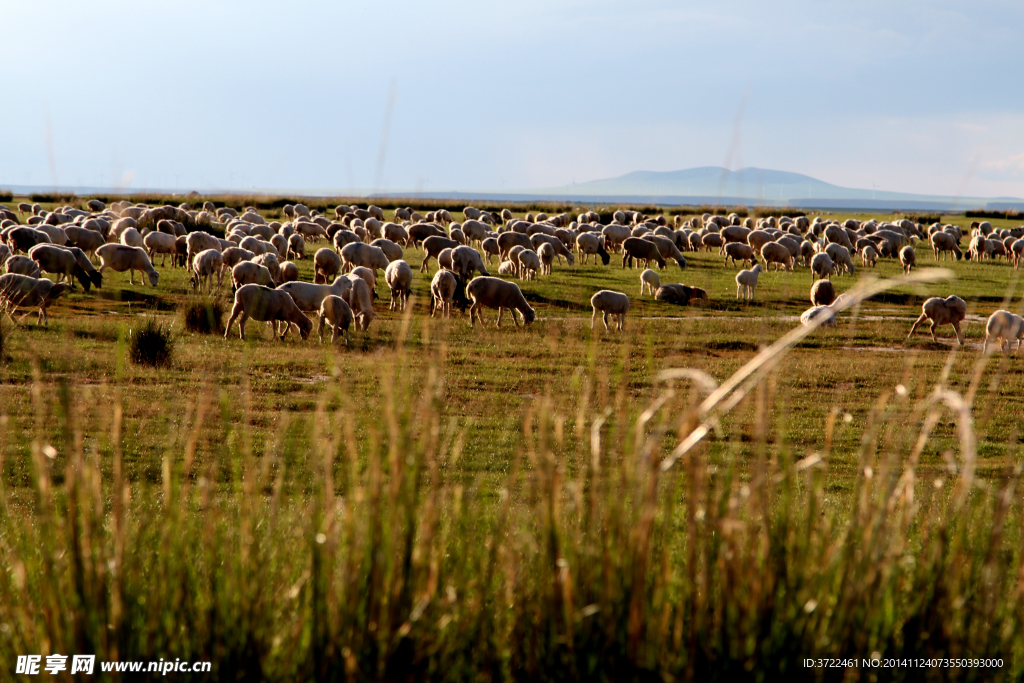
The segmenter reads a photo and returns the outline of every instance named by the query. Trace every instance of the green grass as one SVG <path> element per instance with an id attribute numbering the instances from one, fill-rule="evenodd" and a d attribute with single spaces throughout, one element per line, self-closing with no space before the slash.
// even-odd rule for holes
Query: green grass
<path id="1" fill-rule="evenodd" d="M 415 274 L 411 312 L 390 312 L 382 276 L 377 321 L 346 348 L 290 336 L 283 344 L 254 322 L 245 341 L 186 330 L 182 311 L 195 300 L 182 269 L 162 268 L 159 288 L 127 285 L 127 277 L 109 272 L 99 293 L 75 291 L 50 309 L 50 325 L 4 325 L 7 360 L 0 367 L 0 660 L 35 652 L 97 653 L 100 659 L 210 659 L 218 679 L 707 679 L 828 677 L 800 663 L 807 656 L 1003 656 L 1007 666 L 996 677 L 1019 678 L 1022 672 L 1019 415 L 1024 414 L 1024 377 L 1016 357 L 979 358 L 985 318 L 994 308 L 1019 306 L 1017 275 L 1006 263 L 942 262 L 957 274 L 952 283 L 897 288 L 843 315 L 837 330 L 819 330 L 802 341 L 685 456 L 664 472 L 657 467 L 706 415 L 694 408 L 704 397 L 691 383 L 658 379 L 667 368 L 694 368 L 721 383 L 795 326 L 812 282 L 807 271 L 762 274 L 754 304 L 736 301 L 734 274 L 715 254 L 687 254 L 691 267 L 662 270 L 662 279 L 700 286 L 711 295 L 706 306 L 680 308 L 639 296 L 639 268 L 556 265 L 553 276 L 520 284 L 540 318 L 530 328 L 469 326 L 467 318 L 431 319 L 425 315 L 430 276 L 417 273 L 422 252 L 405 252 Z M 968 348 L 957 349 L 947 328 L 936 345 L 924 334 L 904 340 L 924 298 L 954 293 L 969 301 Z M 154 368 L 128 363 L 127 330 L 150 318 L 170 328 L 176 343 L 170 366 Z M 624 334 L 590 329 L 589 296 L 600 287 L 626 291 L 633 302 Z M 968 400 L 965 413 L 935 408 L 935 396 Z M 870 276 L 894 277 L 900 266 L 883 260 Z M 961 671 L 952 676 L 990 680 L 993 672 Z M 859 278 L 834 277 L 839 292 L 852 288 Z M 298 262 L 303 279 L 312 280 L 311 260 Z"/>

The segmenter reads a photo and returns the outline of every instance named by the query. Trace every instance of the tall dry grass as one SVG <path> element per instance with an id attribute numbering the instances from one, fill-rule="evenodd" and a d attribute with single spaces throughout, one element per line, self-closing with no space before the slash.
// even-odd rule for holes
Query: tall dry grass
<path id="1" fill-rule="evenodd" d="M 401 343 L 381 364 L 382 409 L 377 417 L 358 421 L 341 371 L 329 382 L 310 421 L 283 413 L 273 441 L 258 455 L 251 438 L 251 391 L 228 397 L 213 385 L 198 390 L 169 429 L 158 481 L 129 481 L 124 472 L 122 419 L 126 406 L 116 383 L 109 387 L 109 435 L 99 440 L 81 416 L 83 389 L 33 383 L 32 488 L 0 490 L 0 659 L 10 663 L 18 653 L 96 653 L 101 660 L 177 658 L 212 661 L 216 680 L 694 680 L 868 678 L 869 673 L 804 669 L 803 657 L 1002 656 L 1003 670 L 927 672 L 925 678 L 1016 679 L 1022 675 L 1024 555 L 1021 551 L 1021 467 L 1016 460 L 1001 478 L 978 480 L 972 406 L 982 389 L 986 360 L 981 359 L 967 393 L 956 394 L 941 375 L 926 398 L 914 402 L 898 382 L 878 397 L 865 424 L 848 506 L 834 504 L 830 466 L 833 433 L 844 417 L 837 408 L 823 425 L 819 451 L 801 458 L 785 449 L 770 457 L 777 364 L 809 331 L 801 328 L 778 341 L 721 385 L 699 371 L 663 372 L 644 412 L 632 419 L 626 410 L 627 377 L 603 387 L 592 372 L 578 376 L 578 415 L 566 417 L 550 397 L 539 396 L 521 418 L 521 443 L 496 490 L 449 476 L 460 458 L 467 428 L 441 421 L 446 351 L 437 345 L 427 374 L 413 373 Z M 703 440 L 742 408 L 753 416 L 755 437 L 726 460 L 713 460 Z M 954 420 L 960 440 L 940 470 L 921 462 L 942 420 Z M 9 456 L 0 430 L 0 459 Z"/>

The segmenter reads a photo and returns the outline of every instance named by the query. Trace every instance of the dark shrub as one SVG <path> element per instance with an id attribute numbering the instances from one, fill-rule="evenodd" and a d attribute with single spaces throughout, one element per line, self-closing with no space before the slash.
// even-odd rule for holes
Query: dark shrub
<path id="1" fill-rule="evenodd" d="M 149 318 L 144 324 L 129 331 L 129 357 L 132 362 L 139 365 L 160 366 L 169 364 L 173 345 L 173 341 L 170 331 Z"/>
<path id="2" fill-rule="evenodd" d="M 186 303 L 183 310 L 183 320 L 185 329 L 191 332 L 203 334 L 218 334 L 223 331 L 222 322 L 224 311 L 223 305 L 219 299 L 193 298 Z"/>

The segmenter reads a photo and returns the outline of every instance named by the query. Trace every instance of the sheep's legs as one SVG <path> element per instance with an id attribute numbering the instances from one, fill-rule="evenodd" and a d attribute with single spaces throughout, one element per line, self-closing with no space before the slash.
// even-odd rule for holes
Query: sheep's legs
<path id="1" fill-rule="evenodd" d="M 596 318 L 597 310 L 595 307 L 593 311 L 591 328 L 593 331 L 596 322 Z"/>
<path id="2" fill-rule="evenodd" d="M 500 324 L 503 311 L 503 308 L 499 306 L 498 309 L 497 319 L 496 326 L 498 328 L 500 328 Z M 514 312 L 513 315 L 514 317 Z"/>
<path id="3" fill-rule="evenodd" d="M 959 345 L 962 346 L 964 345 L 964 340 L 961 332 L 960 327 L 958 322 L 952 324 L 956 334 Z"/>
<path id="4" fill-rule="evenodd" d="M 917 319 L 913 325 L 907 338 L 909 339 L 914 333 L 919 325 L 927 319 L 927 315 L 922 313 L 922 315 Z"/>
<path id="5" fill-rule="evenodd" d="M 323 342 L 323 334 L 326 318 L 320 314 L 318 322 L 318 332 L 319 338 L 321 345 Z M 334 334 L 337 332 L 332 333 L 332 344 L 334 341 Z"/>
<path id="6" fill-rule="evenodd" d="M 610 329 L 608 323 L 608 312 L 604 310 L 602 318 L 604 326 L 606 330 L 606 331 L 610 331 Z"/>

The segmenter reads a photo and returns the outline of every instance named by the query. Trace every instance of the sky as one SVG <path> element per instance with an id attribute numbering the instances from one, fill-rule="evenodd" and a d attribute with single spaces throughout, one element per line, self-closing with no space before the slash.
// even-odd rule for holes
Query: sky
<path id="1" fill-rule="evenodd" d="M 567 185 L 641 170 L 666 171 L 702 166 L 755 167 L 799 172 L 841 186 L 953 196 L 1024 196 L 1024 81 L 1018 37 L 1024 27 L 1024 2 L 790 0 L 697 2 L 537 0 L 375 1 L 63 0 L 1 0 L 4 29 L 0 47 L 0 74 L 8 93 L 0 120 L 0 185 L 151 187 L 188 190 L 415 191 L 511 191 Z"/>

